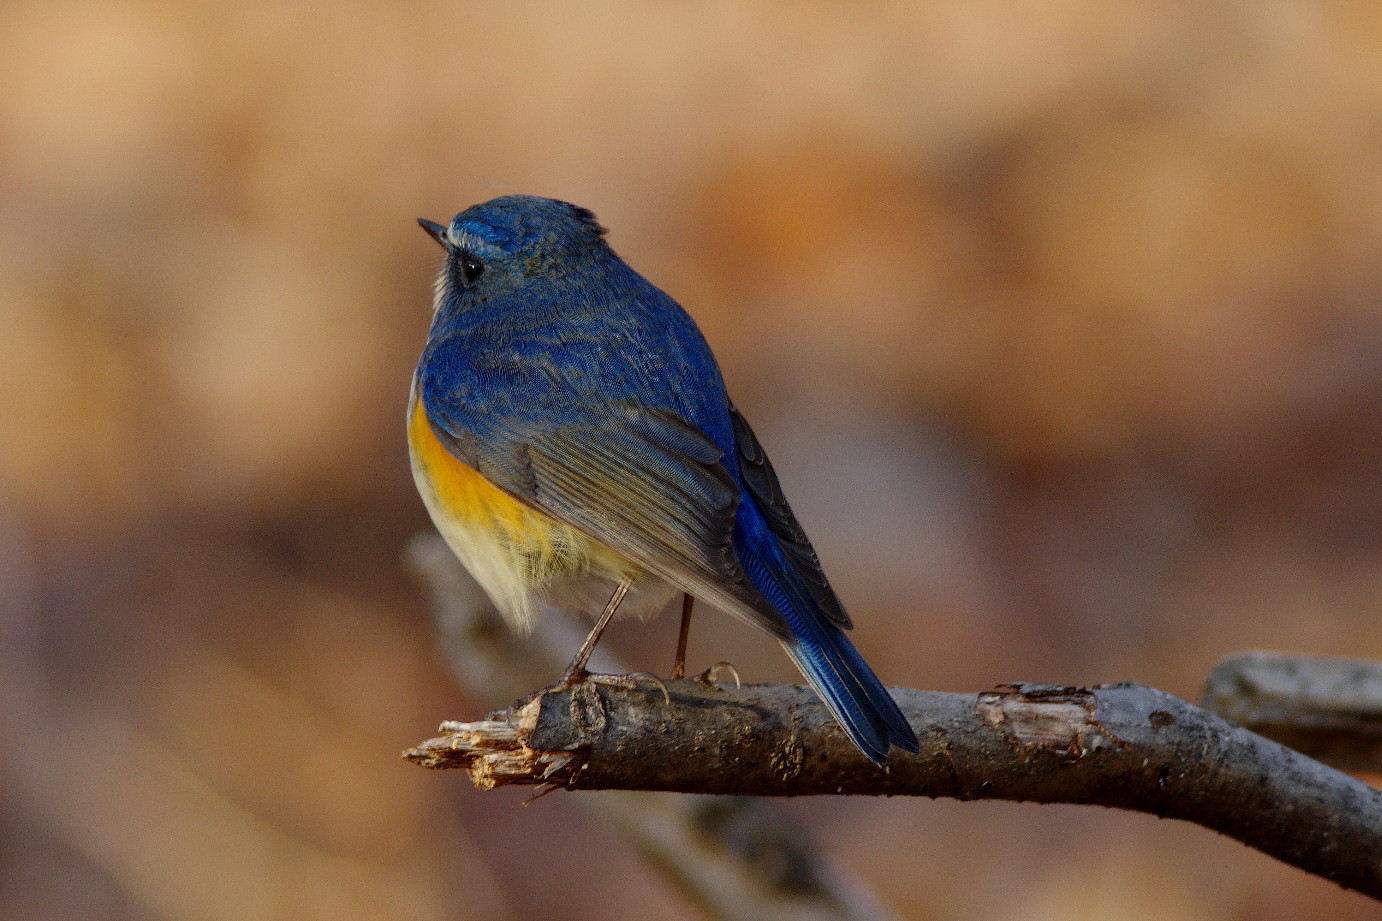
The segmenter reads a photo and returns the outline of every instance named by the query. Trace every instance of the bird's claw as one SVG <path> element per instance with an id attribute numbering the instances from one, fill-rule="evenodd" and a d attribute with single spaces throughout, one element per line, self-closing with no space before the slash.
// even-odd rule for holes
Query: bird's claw
<path id="1" fill-rule="evenodd" d="M 709 685 L 716 682 L 716 678 L 721 671 L 728 671 L 733 677 L 737 688 L 741 688 L 742 684 L 739 674 L 733 665 L 725 660 L 712 665 L 693 680 Z"/>
<path id="2" fill-rule="evenodd" d="M 640 671 L 621 675 L 586 674 L 583 679 L 616 687 L 637 689 L 637 678 L 645 678 L 658 686 L 662 693 L 666 704 L 670 706 L 670 693 L 663 680 L 650 672 Z"/>

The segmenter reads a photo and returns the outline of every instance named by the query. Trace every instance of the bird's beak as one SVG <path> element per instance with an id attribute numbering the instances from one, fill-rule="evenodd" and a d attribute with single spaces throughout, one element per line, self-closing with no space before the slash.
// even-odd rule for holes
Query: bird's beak
<path id="1" fill-rule="evenodd" d="M 444 248 L 448 247 L 447 227 L 436 223 L 426 219 L 419 218 L 418 223 L 422 228 L 426 232 Z"/>

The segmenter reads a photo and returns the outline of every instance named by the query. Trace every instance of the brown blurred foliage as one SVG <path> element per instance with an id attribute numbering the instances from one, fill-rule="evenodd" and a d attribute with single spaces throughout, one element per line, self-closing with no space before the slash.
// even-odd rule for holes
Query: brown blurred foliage
<path id="1" fill-rule="evenodd" d="M 558 794 L 526 808 L 396 760 L 441 719 L 478 716 L 436 660 L 420 597 L 400 571 L 401 544 L 427 523 L 408 474 L 401 424 L 411 365 L 425 334 L 435 251 L 413 224 L 510 191 L 554 195 L 594 208 L 621 254 L 684 303 L 706 330 L 856 619 L 858 643 L 890 683 L 975 690 L 1008 680 L 1091 682 L 1135 678 L 1191 698 L 1213 661 L 1243 647 L 1382 658 L 1382 171 L 1382 12 L 1359 0 L 1190 4 L 1060 2 L 585 4 L 12 1 L 0 8 L 0 425 L 0 710 L 6 731 L 0 813 L 0 915 L 24 919 L 691 917 L 688 905 Z M 909 918 L 1382 918 L 1378 907 L 1196 830 L 1114 814 L 1037 807 L 810 801 L 792 806 L 802 825 Z M 692 656 L 732 660 L 749 679 L 793 675 L 773 645 L 702 617 Z M 666 669 L 674 624 L 614 636 L 637 667 Z M 351 757 L 303 756 L 300 739 L 323 728 L 351 745 Z"/>

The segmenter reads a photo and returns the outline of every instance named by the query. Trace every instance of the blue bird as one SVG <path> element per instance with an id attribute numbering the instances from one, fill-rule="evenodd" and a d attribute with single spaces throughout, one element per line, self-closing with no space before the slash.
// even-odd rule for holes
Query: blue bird
<path id="1" fill-rule="evenodd" d="M 860 751 L 880 764 L 893 746 L 917 753 L 917 739 L 900 709 L 844 633 L 851 625 L 753 432 L 729 399 L 717 364 L 701 333 L 683 309 L 614 254 L 592 212 L 561 201 L 508 195 L 468 208 L 446 225 L 418 221 L 447 253 L 435 285 L 434 319 L 412 383 L 408 428 L 414 480 L 440 533 L 512 626 L 528 630 L 543 606 L 601 615 L 566 677 L 579 680 L 600 633 L 615 613 L 654 616 L 683 598 L 683 627 L 675 676 L 681 672 L 691 599 L 696 597 L 777 637 Z"/>

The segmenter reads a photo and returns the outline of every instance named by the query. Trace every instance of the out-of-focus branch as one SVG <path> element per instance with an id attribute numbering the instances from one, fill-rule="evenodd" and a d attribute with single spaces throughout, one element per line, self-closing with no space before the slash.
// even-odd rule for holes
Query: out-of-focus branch
<path id="1" fill-rule="evenodd" d="M 1201 705 L 1225 718 L 1342 770 L 1382 774 L 1382 664 L 1368 661 L 1280 654 L 1269 652 L 1249 652 L 1226 658 L 1208 675 Z"/>
<path id="2" fill-rule="evenodd" d="M 582 797 L 580 803 L 622 835 L 712 917 L 732 921 L 890 921 L 893 917 L 856 881 L 834 867 L 813 849 L 808 837 L 767 802 L 743 796 L 683 797 L 647 792 L 613 791 L 594 797 Z M 580 642 L 584 632 L 554 617 L 534 636 L 520 637 L 510 632 L 483 594 L 436 535 L 422 535 L 409 544 L 407 562 L 431 593 L 431 607 L 444 655 L 461 683 L 471 695 L 499 707 L 555 680 Z M 609 671 L 623 671 L 598 648 L 591 667 Z"/>

